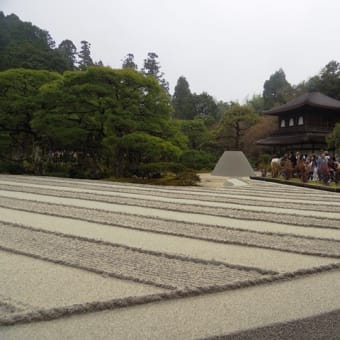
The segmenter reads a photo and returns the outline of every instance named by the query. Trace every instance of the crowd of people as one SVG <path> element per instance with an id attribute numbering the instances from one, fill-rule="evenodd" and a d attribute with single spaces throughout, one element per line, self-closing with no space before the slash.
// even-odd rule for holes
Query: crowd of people
<path id="1" fill-rule="evenodd" d="M 274 157 L 271 161 L 271 173 L 273 178 L 281 176 L 288 180 L 292 177 L 300 178 L 303 182 L 312 181 L 319 181 L 325 184 L 333 182 L 337 184 L 340 183 L 340 157 L 332 156 L 326 151 L 323 151 L 318 154 L 312 154 L 308 155 L 300 152 L 295 153 L 291 152 L 286 153 L 283 157 Z"/>

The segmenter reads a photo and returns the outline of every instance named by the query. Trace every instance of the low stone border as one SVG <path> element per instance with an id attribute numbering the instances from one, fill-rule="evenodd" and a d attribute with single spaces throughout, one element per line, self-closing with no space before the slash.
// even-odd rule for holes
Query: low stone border
<path id="1" fill-rule="evenodd" d="M 300 187 L 302 187 L 319 190 L 333 192 L 340 192 L 340 188 L 335 188 L 324 186 L 317 186 L 312 184 L 306 183 L 300 182 L 302 183 L 296 182 L 292 182 L 288 180 L 283 180 L 275 178 L 262 177 L 258 176 L 251 176 L 250 179 L 276 183 L 280 184 L 289 185 Z"/>

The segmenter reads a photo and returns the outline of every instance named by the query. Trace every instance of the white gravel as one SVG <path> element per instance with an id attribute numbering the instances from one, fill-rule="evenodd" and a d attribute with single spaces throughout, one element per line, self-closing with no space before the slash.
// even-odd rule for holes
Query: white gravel
<path id="1" fill-rule="evenodd" d="M 223 178 L 208 187 L 172 188 L 56 178 L 0 175 L 0 246 L 8 251 L 0 251 L 0 324 L 2 315 L 15 321 L 15 316 L 29 324 L 0 327 L 0 339 L 64 339 L 68 338 L 91 339 L 141 339 L 187 339 L 226 334 L 328 312 L 340 308 L 339 292 L 340 286 L 339 256 L 340 224 L 340 195 L 266 183 L 256 183 L 244 178 L 239 182 Z M 180 288 L 177 294 L 193 291 L 202 296 L 179 299 L 179 295 L 173 295 L 169 301 L 145 304 L 146 301 L 164 300 L 170 290 L 157 287 Z M 208 291 L 200 288 L 216 286 L 228 289 L 227 282 L 237 283 L 232 290 L 206 295 Z M 131 307 L 94 313 L 89 311 L 114 308 L 116 299 Z M 40 315 L 57 320 L 38 322 Z M 254 286 L 240 289 L 245 281 Z M 142 300 L 151 296 L 155 296 L 155 300 Z M 265 273 L 271 270 L 284 274 Z M 135 279 L 150 284 L 135 283 Z M 81 312 L 88 314 L 69 316 Z M 141 306 L 131 306 L 137 301 Z M 265 248 L 282 247 L 277 250 Z"/>
<path id="2" fill-rule="evenodd" d="M 340 305 L 340 272 L 331 272 L 291 281 L 208 295 L 198 297 L 131 307 L 125 309 L 86 314 L 57 320 L 0 328 L 0 336 L 6 340 L 27 339 L 49 339 L 53 340 L 66 339 L 75 339 L 90 340 L 94 338 L 105 339 L 194 339 L 231 333 L 251 328 L 259 327 L 278 322 L 286 322 L 290 320 L 316 315 L 338 309 Z"/>
<path id="3" fill-rule="evenodd" d="M 32 311 L 43 308 L 50 308 L 95 301 L 104 301 L 111 298 L 120 297 L 138 296 L 162 292 L 165 290 L 163 289 L 129 281 L 106 277 L 97 274 L 82 270 L 51 263 L 16 254 L 0 251 L 0 264 L 1 272 L 0 279 L 1 295 L 6 297 L 16 306 L 16 301 L 20 301 L 19 308 L 23 309 L 22 305 L 26 306 L 25 311 Z"/>
<path id="4" fill-rule="evenodd" d="M 172 253 L 209 260 L 215 260 L 227 263 L 252 266 L 281 272 L 288 271 L 294 271 L 303 268 L 309 268 L 336 262 L 336 259 L 287 253 L 280 251 L 234 245 L 218 244 L 205 241 L 139 231 L 124 228 L 108 226 L 100 224 L 52 216 L 41 215 L 19 211 L 18 210 L 13 218 L 13 211 L 9 209 L 0 209 L 3 214 L 0 220 L 14 221 L 20 224 L 51 231 L 55 231 L 73 235 L 77 235 L 94 239 L 123 244 L 134 247 L 141 248 L 148 250 Z"/>

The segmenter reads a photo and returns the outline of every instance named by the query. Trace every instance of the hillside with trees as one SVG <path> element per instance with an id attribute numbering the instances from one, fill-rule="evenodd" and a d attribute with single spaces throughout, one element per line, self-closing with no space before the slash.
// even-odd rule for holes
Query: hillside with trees
<path id="1" fill-rule="evenodd" d="M 169 85 L 161 68 L 158 55 L 154 52 L 148 53 L 141 68 L 136 64 L 133 52 L 125 55 L 120 69 L 105 68 L 101 61 L 93 61 L 91 54 L 91 44 L 85 40 L 81 40 L 79 52 L 71 40 L 65 39 L 57 46 L 48 32 L 21 20 L 14 14 L 6 16 L 0 11 L 0 172 L 41 174 L 88 178 L 149 178 L 173 176 L 178 179 L 177 183 L 193 184 L 197 179 L 193 173 L 199 170 L 208 170 L 212 168 L 224 150 L 242 150 L 254 163 L 262 152 L 261 148 L 253 142 L 271 133 L 276 127 L 276 120 L 262 116 L 263 111 L 286 102 L 296 95 L 314 89 L 340 100 L 340 63 L 331 60 L 318 74 L 299 84 L 293 86 L 287 80 L 284 72 L 281 68 L 265 81 L 262 94 L 255 95 L 242 105 L 236 102 L 218 101 L 206 92 L 193 94 L 188 80 L 183 75 L 179 77 L 172 96 L 169 92 Z M 329 140 L 332 145 L 340 146 L 338 125 Z"/>

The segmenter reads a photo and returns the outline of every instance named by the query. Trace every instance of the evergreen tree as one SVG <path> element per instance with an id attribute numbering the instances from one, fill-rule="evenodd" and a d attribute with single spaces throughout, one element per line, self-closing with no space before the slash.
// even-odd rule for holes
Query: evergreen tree
<path id="1" fill-rule="evenodd" d="M 123 69 L 130 68 L 136 70 L 138 69 L 138 67 L 136 63 L 134 61 L 134 55 L 132 53 L 128 53 L 125 57 L 122 62 L 122 67 Z"/>
<path id="2" fill-rule="evenodd" d="M 172 102 L 174 109 L 174 117 L 181 119 L 192 119 L 193 115 L 193 109 L 192 94 L 190 90 L 188 82 L 184 76 L 180 76 L 175 87 Z"/>
<path id="3" fill-rule="evenodd" d="M 157 59 L 158 59 L 158 55 L 157 54 L 153 52 L 149 52 L 147 57 L 144 61 L 144 67 L 142 68 L 142 72 L 147 75 L 155 77 L 159 82 L 162 87 L 168 92 L 169 92 L 169 83 L 163 78 L 164 74 L 164 73 L 160 71 L 161 67 Z"/>
<path id="4" fill-rule="evenodd" d="M 264 86 L 263 94 L 264 104 L 264 109 L 269 109 L 278 104 L 283 104 L 287 102 L 293 94 L 293 89 L 289 82 L 286 79 L 285 72 L 281 69 L 280 69 L 271 75 L 269 79 L 265 81 Z"/>
<path id="5" fill-rule="evenodd" d="M 215 102 L 214 98 L 207 93 L 203 91 L 200 95 L 194 94 L 193 97 L 193 112 L 194 116 L 209 116 L 216 120 L 218 109 L 216 102 Z"/>
<path id="6" fill-rule="evenodd" d="M 76 63 L 77 51 L 76 47 L 71 40 L 65 39 L 67 40 L 64 40 L 59 44 L 58 49 L 67 61 L 68 65 L 71 70 L 74 70 L 76 67 Z"/>
<path id="7" fill-rule="evenodd" d="M 30 23 L 21 21 L 17 16 L 13 14 L 6 16 L 0 11 L 0 71 L 12 68 L 20 68 L 37 69 L 52 70 L 62 72 L 68 69 L 67 61 L 58 49 L 54 49 L 55 43 L 49 33 Z"/>
<path id="8" fill-rule="evenodd" d="M 79 53 L 78 52 L 79 62 L 78 60 L 80 70 L 84 70 L 88 68 L 90 66 L 94 65 L 91 55 L 90 49 L 91 45 L 90 43 L 84 40 L 82 41 L 81 42 L 81 49 Z"/>
<path id="9" fill-rule="evenodd" d="M 104 67 L 104 65 L 102 61 L 100 60 L 94 63 L 95 66 Z"/>
<path id="10" fill-rule="evenodd" d="M 329 96 L 339 100 L 340 98 L 340 64 L 336 61 L 331 61 L 321 70 L 319 79 L 320 79 L 317 85 L 319 91 L 324 93 Z"/>
<path id="11" fill-rule="evenodd" d="M 337 123 L 334 128 L 333 130 L 326 138 L 327 144 L 328 142 L 329 147 L 337 151 L 337 152 L 340 151 L 340 123 Z"/>

